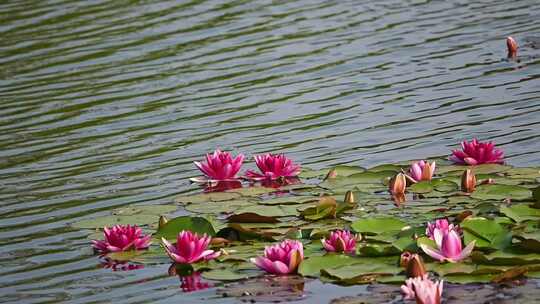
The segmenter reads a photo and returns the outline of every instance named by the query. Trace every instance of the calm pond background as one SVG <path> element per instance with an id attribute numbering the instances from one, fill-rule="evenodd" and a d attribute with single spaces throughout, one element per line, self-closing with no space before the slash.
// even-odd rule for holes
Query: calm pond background
<path id="1" fill-rule="evenodd" d="M 178 194 L 196 189 L 186 179 L 199 173 L 191 163 L 217 147 L 251 155 L 268 151 L 283 152 L 303 165 L 316 168 L 345 163 L 367 166 L 388 162 L 447 155 L 462 140 L 474 137 L 494 141 L 506 151 L 508 163 L 519 166 L 540 165 L 540 50 L 536 49 L 540 34 L 540 1 L 515 1 L 246 1 L 26 1 L 2 1 L 0 7 L 0 285 L 1 303 L 95 303 L 100 302 L 133 303 L 168 301 L 187 303 L 224 303 L 213 288 L 199 293 L 181 293 L 178 278 L 167 276 L 168 265 L 149 266 L 139 270 L 124 272 L 101 268 L 90 248 L 87 230 L 72 229 L 68 223 L 109 214 L 113 208 L 141 203 L 154 204 L 169 202 Z M 305 285 L 309 303 L 327 303 L 330 298 L 356 293 L 364 287 L 345 288 L 311 281 Z M 513 35 L 521 45 L 518 61 L 506 61 L 505 36 Z"/>

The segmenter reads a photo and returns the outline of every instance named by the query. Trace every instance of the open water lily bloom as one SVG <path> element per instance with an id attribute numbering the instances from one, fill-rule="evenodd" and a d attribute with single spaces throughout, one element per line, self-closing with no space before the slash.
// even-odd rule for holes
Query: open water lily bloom
<path id="1" fill-rule="evenodd" d="M 429 162 L 422 160 L 421 161 L 415 162 L 412 164 L 409 170 L 409 178 L 414 182 L 425 181 L 429 181 L 431 180 L 435 172 L 436 164 L 434 160 L 431 164 Z"/>
<path id="2" fill-rule="evenodd" d="M 354 253 L 356 248 L 356 243 L 358 236 L 353 234 L 349 231 L 345 230 L 338 230 L 330 233 L 330 235 L 328 239 L 323 238 L 321 241 L 324 248 L 329 252 L 337 252 Z"/>
<path id="3" fill-rule="evenodd" d="M 139 250 L 149 248 L 151 235 L 145 236 L 142 232 L 141 228 L 135 225 L 117 225 L 110 228 L 104 226 L 104 240 L 92 240 L 93 248 L 97 251 L 101 253 L 135 250 Z"/>
<path id="4" fill-rule="evenodd" d="M 435 238 L 434 233 L 436 229 L 440 230 L 443 234 L 447 234 L 450 230 L 457 230 L 459 233 L 459 227 L 449 223 L 449 221 L 445 218 L 443 219 L 438 219 L 433 222 L 428 222 L 426 229 L 426 236 L 433 240 L 435 240 Z"/>
<path id="5" fill-rule="evenodd" d="M 427 275 L 407 279 L 404 285 L 400 286 L 405 300 L 416 300 L 416 304 L 440 304 L 443 290 L 443 280 L 434 282 L 430 280 Z"/>
<path id="6" fill-rule="evenodd" d="M 456 229 L 451 229 L 446 232 L 440 229 L 434 229 L 433 236 L 437 248 L 432 248 L 423 243 L 420 246 L 424 252 L 434 259 L 439 261 L 458 262 L 464 259 L 470 255 L 475 245 L 475 241 L 470 242 L 465 248 L 462 248 L 462 241 L 460 236 Z"/>
<path id="7" fill-rule="evenodd" d="M 475 137 L 471 142 L 463 141 L 461 144 L 463 150 L 454 150 L 449 158 L 453 162 L 458 164 L 469 165 L 475 165 L 491 163 L 495 163 L 500 164 L 504 163 L 504 153 L 501 149 L 496 149 L 492 142 L 479 142 Z"/>
<path id="8" fill-rule="evenodd" d="M 208 249 L 211 239 L 208 235 L 204 234 L 200 236 L 196 233 L 189 231 L 182 231 L 178 234 L 176 243 L 172 244 L 162 237 L 162 242 L 165 249 L 170 258 L 175 262 L 181 264 L 189 264 L 196 263 L 200 261 L 207 261 L 215 258 L 219 256 L 221 252 Z"/>
<path id="9" fill-rule="evenodd" d="M 294 177 L 298 175 L 301 170 L 300 165 L 294 164 L 291 159 L 287 158 L 285 155 L 281 154 L 276 155 L 269 153 L 262 155 L 258 155 L 254 157 L 256 164 L 260 171 L 260 173 L 250 170 L 247 171 L 245 175 L 247 179 L 258 180 L 273 180 L 281 178 Z"/>
<path id="10" fill-rule="evenodd" d="M 302 261 L 304 257 L 303 250 L 303 246 L 301 242 L 296 240 L 285 240 L 282 242 L 272 246 L 267 246 L 265 249 L 264 254 L 265 255 L 250 259 L 256 266 L 265 271 L 272 274 L 288 274 L 295 273 L 299 265 Z"/>
<path id="11" fill-rule="evenodd" d="M 237 174 L 241 168 L 244 160 L 244 154 L 238 154 L 234 159 L 229 152 L 224 152 L 218 149 L 212 154 L 206 154 L 206 162 L 194 162 L 195 166 L 204 173 L 207 178 L 206 179 L 196 178 L 190 180 L 197 182 L 218 181 L 237 180 Z"/>

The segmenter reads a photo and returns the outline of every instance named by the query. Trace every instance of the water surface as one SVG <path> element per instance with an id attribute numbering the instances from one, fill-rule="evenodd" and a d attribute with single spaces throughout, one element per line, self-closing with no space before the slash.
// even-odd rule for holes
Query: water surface
<path id="1" fill-rule="evenodd" d="M 214 290 L 186 295 L 180 291 L 178 278 L 167 276 L 167 265 L 147 267 L 138 271 L 118 272 L 100 268 L 89 247 L 88 232 L 68 227 L 74 221 L 108 214 L 114 208 L 138 203 L 155 204 L 170 202 L 175 195 L 194 189 L 186 179 L 197 174 L 192 162 L 216 147 L 250 155 L 269 151 L 285 152 L 296 161 L 314 168 L 346 163 L 369 166 L 386 162 L 445 155 L 463 139 L 474 137 L 494 141 L 506 151 L 508 163 L 520 166 L 540 165 L 540 51 L 528 45 L 529 37 L 540 37 L 540 2 L 534 1 L 357 1 L 26 1 L 4 1 L 0 5 L 0 246 L 0 281 L 1 303 L 94 303 L 99 302 L 136 303 L 174 299 L 197 303 L 216 294 Z M 505 36 L 513 35 L 521 45 L 519 61 L 505 61 Z M 346 292 L 333 286 L 335 294 Z"/>

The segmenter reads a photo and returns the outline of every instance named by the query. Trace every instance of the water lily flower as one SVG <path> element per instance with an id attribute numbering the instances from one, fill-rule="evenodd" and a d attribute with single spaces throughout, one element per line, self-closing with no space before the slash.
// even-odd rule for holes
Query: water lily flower
<path id="1" fill-rule="evenodd" d="M 426 271 L 422 258 L 417 254 L 412 254 L 406 251 L 400 257 L 400 265 L 406 269 L 406 274 L 408 278 L 415 277 L 421 277 L 425 275 Z"/>
<path id="2" fill-rule="evenodd" d="M 398 173 L 397 175 L 390 180 L 389 187 L 389 191 L 394 195 L 404 194 L 406 187 L 406 178 L 405 174 L 402 173 Z"/>
<path id="3" fill-rule="evenodd" d="M 291 159 L 287 158 L 284 154 L 275 155 L 268 153 L 269 154 L 259 155 L 255 156 L 255 161 L 257 166 L 261 172 L 260 174 L 249 169 L 246 173 L 246 177 L 250 179 L 257 180 L 274 180 L 280 178 L 293 177 L 298 175 L 301 171 L 300 166 L 293 163 Z"/>
<path id="4" fill-rule="evenodd" d="M 516 41 L 513 37 L 510 36 L 506 38 L 507 47 L 508 51 L 507 57 L 509 58 L 513 58 L 517 57 L 518 45 Z"/>
<path id="5" fill-rule="evenodd" d="M 321 241 L 325 249 L 330 252 L 340 252 L 351 253 L 355 252 L 356 246 L 356 241 L 359 240 L 359 237 L 346 230 L 337 230 L 330 233 L 330 237 L 327 239 L 323 238 Z"/>
<path id="6" fill-rule="evenodd" d="M 461 189 L 462 191 L 467 193 L 471 193 L 475 190 L 476 184 L 476 177 L 472 171 L 473 170 L 468 169 L 467 168 L 462 175 L 461 180 Z"/>
<path id="7" fill-rule="evenodd" d="M 410 300 L 416 300 L 416 304 L 440 304 L 442 295 L 443 287 L 443 280 L 434 282 L 430 280 L 427 275 L 418 277 L 410 278 L 405 281 L 405 285 L 401 285 L 401 290 L 405 299 Z"/>
<path id="8" fill-rule="evenodd" d="M 447 234 L 450 230 L 455 230 L 453 229 L 459 230 L 459 227 L 455 226 L 452 224 L 450 224 L 446 218 L 442 218 L 444 219 L 438 219 L 434 221 L 436 222 L 429 222 L 427 223 L 426 232 L 426 236 L 433 240 L 435 240 L 434 235 L 434 233 L 436 229 L 440 230 L 443 234 Z"/>
<path id="9" fill-rule="evenodd" d="M 133 250 L 139 250 L 148 248 L 151 243 L 150 240 L 151 236 L 149 235 L 145 236 L 142 232 L 141 228 L 135 225 L 117 225 L 110 228 L 104 226 L 104 240 L 92 240 L 93 248 L 97 251 L 101 253 L 115 252 Z"/>
<path id="10" fill-rule="evenodd" d="M 479 142 L 475 137 L 471 142 L 463 141 L 461 144 L 463 150 L 454 150 L 449 158 L 452 161 L 457 164 L 476 165 L 488 163 L 495 163 L 500 164 L 504 163 L 503 159 L 504 155 L 503 151 L 499 149 L 494 148 L 494 144 L 491 142 Z"/>
<path id="11" fill-rule="evenodd" d="M 199 162 L 195 161 L 194 163 L 205 175 L 210 181 L 220 181 L 233 180 L 237 179 L 236 175 L 240 169 L 242 165 L 244 160 L 244 154 L 238 154 L 234 159 L 229 152 L 223 152 L 218 149 L 212 154 L 206 154 L 206 162 Z M 200 182 L 206 182 L 209 180 L 195 178 L 191 181 Z"/>
<path id="12" fill-rule="evenodd" d="M 272 274 L 286 274 L 295 273 L 299 265 L 302 261 L 304 257 L 303 252 L 303 246 L 301 242 L 296 240 L 285 240 L 280 243 L 272 246 L 265 247 L 264 256 L 253 258 L 251 260 L 256 266 L 265 271 Z"/>
<path id="13" fill-rule="evenodd" d="M 201 236 L 188 230 L 178 233 L 176 244 L 172 244 L 162 237 L 162 242 L 167 253 L 174 262 L 181 264 L 189 264 L 196 263 L 203 260 L 206 261 L 213 259 L 219 256 L 221 252 L 210 250 L 208 248 L 212 238 L 205 234 Z"/>
<path id="14" fill-rule="evenodd" d="M 408 175 L 412 180 L 413 182 L 426 181 L 430 181 L 434 175 L 436 164 L 434 160 L 430 165 L 427 161 L 421 160 L 422 161 L 415 162 L 412 164 L 409 170 L 409 175 Z"/>
<path id="15" fill-rule="evenodd" d="M 469 256 L 473 249 L 475 245 L 475 241 L 470 242 L 465 248 L 462 248 L 462 243 L 461 238 L 456 230 L 457 229 L 452 229 L 445 233 L 439 229 L 434 229 L 433 235 L 437 248 L 431 248 L 425 244 L 421 244 L 420 246 L 424 252 L 433 258 L 440 261 L 456 262 L 460 261 Z"/>

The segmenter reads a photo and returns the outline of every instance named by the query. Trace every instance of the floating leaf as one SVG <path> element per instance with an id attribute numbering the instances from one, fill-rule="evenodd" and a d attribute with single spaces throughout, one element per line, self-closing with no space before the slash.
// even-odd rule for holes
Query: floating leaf
<path id="1" fill-rule="evenodd" d="M 240 198 L 242 196 L 238 193 L 230 192 L 213 192 L 209 193 L 205 193 L 192 195 L 185 195 L 179 196 L 175 198 L 174 202 L 180 204 L 185 205 L 193 203 L 216 202 L 227 201 Z"/>
<path id="2" fill-rule="evenodd" d="M 352 223 L 351 227 L 357 232 L 364 233 L 368 233 L 379 234 L 385 232 L 395 232 L 399 231 L 406 226 L 406 223 L 396 218 L 392 217 L 378 217 L 374 218 L 361 219 L 353 223 Z"/>
<path id="3" fill-rule="evenodd" d="M 332 168 L 335 172 L 336 172 L 337 176 L 343 177 L 347 177 L 352 175 L 356 173 L 364 172 L 365 170 L 364 168 L 356 166 L 343 165 L 339 165 Z"/>
<path id="4" fill-rule="evenodd" d="M 428 193 L 432 191 L 434 189 L 432 184 L 428 181 L 422 181 L 411 185 L 408 189 L 409 191 L 417 193 Z"/>
<path id="5" fill-rule="evenodd" d="M 115 225 L 127 225 L 127 224 L 140 226 L 152 224 L 157 223 L 159 219 L 159 215 L 147 214 L 136 214 L 132 215 L 116 215 L 104 216 L 92 219 L 84 220 L 76 222 L 71 225 L 76 228 L 85 228 L 89 229 L 102 228 L 106 226 L 111 227 Z"/>
<path id="6" fill-rule="evenodd" d="M 459 187 L 457 183 L 450 180 L 444 179 L 432 179 L 431 184 L 434 188 L 435 190 L 443 192 L 449 192 L 458 190 Z"/>
<path id="7" fill-rule="evenodd" d="M 335 199 L 331 197 L 325 197 L 321 198 L 316 206 L 305 209 L 302 213 L 302 215 L 305 219 L 312 220 L 317 220 L 325 218 L 336 218 L 336 213 L 337 203 Z"/>
<path id="8" fill-rule="evenodd" d="M 501 213 L 505 214 L 508 217 L 517 222 L 522 222 L 530 220 L 540 220 L 540 209 L 532 208 L 527 204 L 515 204 L 509 207 L 503 206 L 500 209 Z"/>
<path id="9" fill-rule="evenodd" d="M 476 241 L 475 246 L 479 248 L 487 247 L 497 249 L 503 249 L 509 246 L 513 235 L 497 222 L 480 217 L 468 217 L 461 223 L 461 227 L 463 230 L 465 244 L 468 244 L 473 241 Z"/>
<path id="10" fill-rule="evenodd" d="M 247 213 L 243 213 L 232 215 L 227 218 L 228 222 L 244 223 L 276 223 L 280 221 L 275 218 L 276 217 L 267 216 L 263 216 L 255 213 L 249 212 L 245 212 Z"/>
<path id="11" fill-rule="evenodd" d="M 471 166 L 471 168 L 475 174 L 490 174 L 504 172 L 509 170 L 513 167 L 510 166 L 497 164 L 480 164 L 482 165 Z"/>
<path id="12" fill-rule="evenodd" d="M 203 272 L 202 275 L 203 278 L 211 280 L 226 281 L 235 281 L 249 278 L 250 277 L 254 276 L 254 274 L 250 275 L 244 272 L 240 272 L 229 269 L 219 268 L 221 269 L 211 269 L 213 270 Z"/>
<path id="13" fill-rule="evenodd" d="M 177 235 L 183 230 L 190 230 L 197 233 L 202 234 L 207 234 L 213 236 L 216 234 L 214 228 L 210 222 L 206 219 L 201 217 L 185 216 L 181 216 L 175 218 L 168 221 L 164 226 L 160 227 L 154 236 L 158 238 L 162 237 L 167 239 L 172 240 L 176 239 Z"/>
<path id="14" fill-rule="evenodd" d="M 245 188 L 240 188 L 228 190 L 228 191 L 224 193 L 233 194 L 239 194 L 243 196 L 254 197 L 264 194 L 274 192 L 279 190 L 274 188 L 258 187 L 247 187 Z"/>
<path id="15" fill-rule="evenodd" d="M 515 200 L 522 200 L 531 198 L 532 192 L 528 189 L 523 187 L 511 185 L 489 184 L 477 186 L 477 188 L 471 195 L 472 198 L 487 200 L 502 200 L 507 198 Z"/>
<path id="16" fill-rule="evenodd" d="M 318 277 L 320 274 L 320 270 L 324 268 L 328 269 L 335 268 L 342 266 L 349 265 L 363 262 L 359 259 L 355 259 L 349 256 L 340 254 L 328 254 L 323 256 L 313 257 L 306 258 L 299 266 L 298 273 L 304 276 Z"/>

